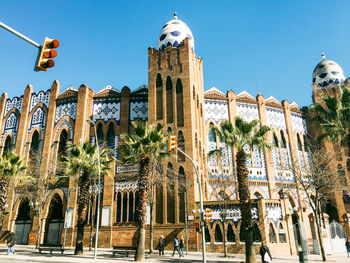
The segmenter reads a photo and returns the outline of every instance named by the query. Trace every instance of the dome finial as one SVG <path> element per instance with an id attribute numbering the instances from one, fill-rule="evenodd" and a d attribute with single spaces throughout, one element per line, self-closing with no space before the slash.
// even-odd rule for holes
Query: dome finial
<path id="1" fill-rule="evenodd" d="M 322 51 L 321 54 L 322 56 L 322 60 L 326 60 L 325 52 Z"/>
<path id="2" fill-rule="evenodd" d="M 176 10 L 174 13 L 174 18 L 175 20 L 178 19 Z"/>

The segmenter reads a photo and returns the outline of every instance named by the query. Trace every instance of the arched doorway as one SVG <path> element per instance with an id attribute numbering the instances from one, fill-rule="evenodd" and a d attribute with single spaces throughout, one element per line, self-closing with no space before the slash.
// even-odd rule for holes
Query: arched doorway
<path id="1" fill-rule="evenodd" d="M 22 200 L 20 205 L 18 209 L 18 214 L 15 223 L 15 240 L 17 244 L 22 244 L 27 245 L 28 243 L 28 238 L 32 225 L 32 221 L 30 213 L 30 208 L 29 201 L 27 198 Z"/>
<path id="2" fill-rule="evenodd" d="M 61 234 L 63 227 L 64 222 L 63 211 L 62 199 L 61 198 L 58 194 L 55 194 L 51 200 L 49 207 L 49 209 L 46 226 L 44 239 L 44 243 L 50 245 L 57 245 L 61 243 Z"/>

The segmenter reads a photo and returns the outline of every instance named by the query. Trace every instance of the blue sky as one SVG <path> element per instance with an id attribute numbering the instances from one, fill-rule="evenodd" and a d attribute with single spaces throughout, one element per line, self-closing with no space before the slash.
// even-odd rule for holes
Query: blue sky
<path id="1" fill-rule="evenodd" d="M 325 51 L 327 57 L 339 63 L 347 78 L 350 73 L 350 21 L 349 17 L 350 1 L 196 1 L 28 1 L 2 0 L 0 4 L 0 20 L 41 44 L 45 36 L 57 39 L 61 42 L 55 67 L 46 72 L 34 72 L 33 68 L 37 52 L 36 48 L 0 28 L 0 92 L 7 92 L 10 97 L 21 95 L 28 83 L 37 91 L 50 88 L 53 81 L 58 80 L 61 84 L 61 91 L 71 85 L 78 87 L 84 83 L 96 91 L 103 89 L 108 84 L 120 90 L 124 85 L 134 89 L 147 82 L 148 65 L 147 50 L 149 46 L 156 47 L 159 33 L 163 25 L 173 17 L 173 11 L 176 10 L 179 18 L 188 24 L 194 36 L 196 55 L 204 59 L 204 86 L 206 90 L 213 86 L 224 92 L 231 89 L 238 93 L 245 90 L 254 96 L 260 91 L 266 98 L 271 95 L 280 100 L 296 101 L 299 106 L 311 105 L 311 82 L 313 69 L 321 59 L 321 51 Z"/>

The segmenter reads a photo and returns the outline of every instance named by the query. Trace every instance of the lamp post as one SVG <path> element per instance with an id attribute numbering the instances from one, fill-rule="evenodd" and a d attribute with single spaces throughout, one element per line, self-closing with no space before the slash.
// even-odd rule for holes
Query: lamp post
<path id="1" fill-rule="evenodd" d="M 98 258 L 97 257 L 98 235 L 99 233 L 100 209 L 100 204 L 101 186 L 100 165 L 100 157 L 98 141 L 97 137 L 96 124 L 91 120 L 87 120 L 87 122 L 94 126 L 95 138 L 96 142 L 98 158 L 98 193 L 97 212 L 96 233 L 95 240 L 94 255 L 94 259 Z"/>

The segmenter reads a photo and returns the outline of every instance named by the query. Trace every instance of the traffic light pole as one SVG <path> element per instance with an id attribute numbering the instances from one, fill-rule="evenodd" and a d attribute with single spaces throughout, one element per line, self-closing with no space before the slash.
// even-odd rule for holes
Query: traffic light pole
<path id="1" fill-rule="evenodd" d="M 193 166 L 196 173 L 198 184 L 200 199 L 200 206 L 201 218 L 202 236 L 202 251 L 203 263 L 206 263 L 206 259 L 205 234 L 204 218 L 203 199 L 202 193 L 201 180 L 200 180 L 198 171 L 194 162 L 190 156 L 189 156 L 183 151 L 177 147 L 176 146 L 177 151 L 178 151 L 188 158 L 191 162 Z"/>
<path id="2" fill-rule="evenodd" d="M 40 48 L 40 45 L 34 41 L 27 37 L 15 30 L 5 24 L 0 21 L 0 27 L 1 27 L 10 32 L 26 41 L 34 46 L 38 48 Z"/>

